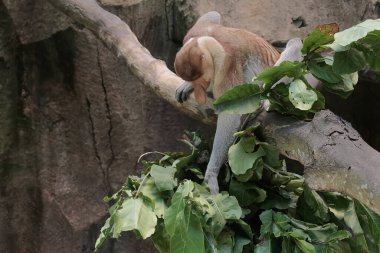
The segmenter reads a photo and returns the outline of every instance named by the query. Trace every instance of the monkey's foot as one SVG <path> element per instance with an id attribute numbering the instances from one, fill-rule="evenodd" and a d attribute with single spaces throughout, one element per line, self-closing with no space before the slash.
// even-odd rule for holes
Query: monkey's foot
<path id="1" fill-rule="evenodd" d="M 210 190 L 211 194 L 215 195 L 219 193 L 219 188 L 217 178 L 217 174 L 210 172 L 212 173 L 208 173 L 206 172 L 205 178 L 205 182 L 206 182 Z"/>
<path id="2" fill-rule="evenodd" d="M 176 95 L 175 93 L 176 100 L 180 103 L 181 103 L 187 100 L 189 96 L 193 90 L 193 87 L 191 83 L 184 81 L 176 90 Z"/>

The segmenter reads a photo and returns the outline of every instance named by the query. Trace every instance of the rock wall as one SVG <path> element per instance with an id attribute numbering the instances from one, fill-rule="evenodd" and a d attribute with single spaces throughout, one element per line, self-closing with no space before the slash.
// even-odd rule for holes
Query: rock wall
<path id="1" fill-rule="evenodd" d="M 123 62 L 110 53 L 88 30 L 77 24 L 42 0 L 3 0 L 0 4 L 0 223 L 0 250 L 6 253 L 60 253 L 91 252 L 108 208 L 101 198 L 117 190 L 129 174 L 138 174 L 140 169 L 136 162 L 140 154 L 152 150 L 172 151 L 185 149 L 178 141 L 184 129 L 200 130 L 212 137 L 212 128 L 197 123 L 178 112 L 155 95 L 132 75 Z M 100 0 L 105 8 L 119 16 L 129 24 L 141 42 L 158 58 L 166 60 L 170 67 L 184 34 L 200 14 L 214 9 L 222 13 L 225 24 L 250 30 L 281 46 L 286 40 L 295 36 L 303 36 L 319 23 L 339 22 L 344 28 L 372 16 L 379 16 L 379 2 L 359 0 L 316 1 L 254 0 L 245 1 L 209 0 L 186 1 L 182 0 Z M 100 252 L 155 252 L 149 243 L 139 241 L 129 234 L 117 240 L 109 240 Z"/>

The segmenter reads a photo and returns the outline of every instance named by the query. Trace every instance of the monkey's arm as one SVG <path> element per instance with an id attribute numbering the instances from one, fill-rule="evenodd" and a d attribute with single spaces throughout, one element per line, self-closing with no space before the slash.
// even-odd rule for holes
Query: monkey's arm
<path id="1" fill-rule="evenodd" d="M 217 123 L 217 127 L 214 139 L 212 153 L 207 168 L 205 177 L 205 181 L 208 185 L 212 194 L 216 194 L 219 192 L 219 188 L 217 178 L 220 168 L 224 163 L 227 159 L 228 151 L 234 140 L 234 133 L 238 131 L 240 125 L 240 121 L 241 115 L 233 114 L 222 113 L 218 115 Z"/>
<path id="2" fill-rule="evenodd" d="M 279 60 L 275 63 L 275 67 L 276 66 L 280 65 L 283 61 L 302 61 L 303 59 L 302 55 L 301 50 L 303 46 L 302 40 L 299 38 L 292 38 L 294 39 L 289 40 L 284 51 L 281 54 Z M 309 84 L 314 88 L 318 89 L 320 85 L 320 81 L 315 78 L 312 74 L 308 73 L 305 77 Z M 290 78 L 286 77 L 285 77 L 278 81 L 278 83 L 283 82 L 287 83 L 290 82 Z"/>

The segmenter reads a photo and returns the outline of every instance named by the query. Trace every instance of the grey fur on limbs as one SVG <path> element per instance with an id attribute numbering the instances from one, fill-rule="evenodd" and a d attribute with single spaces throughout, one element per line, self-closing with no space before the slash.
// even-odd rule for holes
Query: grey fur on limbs
<path id="1" fill-rule="evenodd" d="M 218 115 L 217 126 L 211 156 L 207 168 L 205 177 L 205 181 L 208 185 L 211 193 L 216 195 L 219 191 L 219 187 L 217 179 L 220 169 L 227 159 L 228 151 L 234 140 L 234 133 L 238 131 L 240 125 L 240 121 L 241 115 L 237 114 L 232 114 L 222 113 Z"/>

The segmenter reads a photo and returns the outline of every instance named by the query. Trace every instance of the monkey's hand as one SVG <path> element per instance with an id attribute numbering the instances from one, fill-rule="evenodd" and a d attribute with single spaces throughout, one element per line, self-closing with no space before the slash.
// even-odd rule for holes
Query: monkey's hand
<path id="1" fill-rule="evenodd" d="M 215 195 L 219 193 L 219 188 L 217 178 L 218 174 L 214 172 L 207 169 L 205 176 L 205 181 L 207 184 L 210 190 L 211 194 Z"/>
<path id="2" fill-rule="evenodd" d="M 176 95 L 175 93 L 176 100 L 180 103 L 181 103 L 187 100 L 189 96 L 194 89 L 192 83 L 185 81 L 176 89 Z"/>

